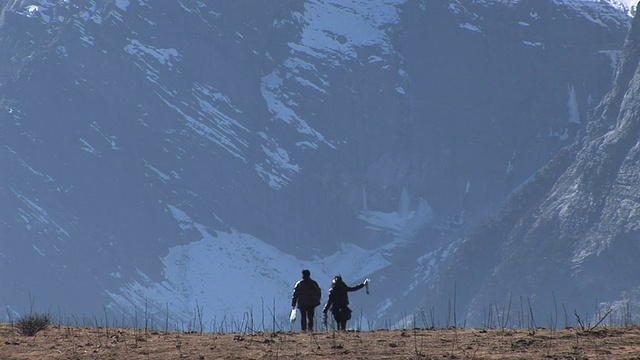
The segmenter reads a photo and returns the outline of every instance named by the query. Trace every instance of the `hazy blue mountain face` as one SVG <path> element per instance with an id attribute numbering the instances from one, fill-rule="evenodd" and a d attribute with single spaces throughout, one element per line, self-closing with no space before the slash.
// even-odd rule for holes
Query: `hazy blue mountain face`
<path id="1" fill-rule="evenodd" d="M 499 309 L 504 309 L 511 298 L 516 305 L 520 296 L 526 295 L 533 308 L 547 313 L 547 320 L 563 326 L 567 314 L 573 320 L 574 312 L 585 322 L 593 324 L 601 319 L 618 324 L 637 322 L 637 310 L 640 305 L 640 293 L 637 278 L 640 267 L 636 260 L 640 254 L 639 239 L 640 210 L 639 199 L 638 135 L 640 131 L 639 99 L 640 19 L 636 17 L 627 36 L 611 90 L 589 117 L 585 131 L 580 134 L 576 143 L 560 152 L 554 159 L 513 195 L 505 208 L 496 216 L 474 230 L 458 249 L 448 268 L 432 285 L 433 293 L 452 290 L 452 280 L 468 279 L 465 289 L 459 288 L 461 312 L 474 320 L 487 319 L 486 305 L 492 303 Z M 446 304 L 430 293 L 426 301 Z"/>
<path id="2" fill-rule="evenodd" d="M 14 1 L 4 1 L 0 21 L 0 242 L 0 301 L 21 312 L 30 295 L 40 304 L 68 313 L 102 313 L 104 306 L 116 314 L 129 314 L 148 306 L 163 319 L 168 311 L 178 319 L 192 318 L 194 308 L 204 307 L 208 318 L 237 315 L 267 302 L 286 315 L 291 290 L 303 266 L 325 287 L 335 272 L 354 283 L 372 277 L 372 295 L 355 295 L 354 307 L 373 323 L 401 317 L 403 310 L 422 307 L 428 284 L 434 285 L 463 236 L 502 205 L 506 196 L 526 181 L 586 128 L 587 115 L 609 90 L 629 21 L 625 12 L 606 3 L 546 1 L 253 1 Z M 483 267 L 487 258 L 462 258 L 463 265 Z M 511 259 L 530 258 L 523 244 Z M 467 279 L 462 271 L 450 277 L 461 286 Z M 477 238 L 479 244 L 499 242 L 492 236 Z M 530 222 L 517 223 L 526 234 Z M 443 302 L 448 294 L 433 292 Z"/>

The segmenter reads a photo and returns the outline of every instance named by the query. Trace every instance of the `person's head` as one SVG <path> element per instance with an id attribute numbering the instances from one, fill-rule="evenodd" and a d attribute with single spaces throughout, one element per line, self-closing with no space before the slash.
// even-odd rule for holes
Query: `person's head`
<path id="1" fill-rule="evenodd" d="M 332 281 L 332 285 L 340 284 L 344 282 L 343 281 L 341 275 L 337 274 L 339 275 L 334 276 L 333 280 Z"/>
<path id="2" fill-rule="evenodd" d="M 308 269 L 304 269 L 303 271 L 302 269 L 302 278 L 305 279 L 309 279 L 310 277 L 310 271 Z"/>

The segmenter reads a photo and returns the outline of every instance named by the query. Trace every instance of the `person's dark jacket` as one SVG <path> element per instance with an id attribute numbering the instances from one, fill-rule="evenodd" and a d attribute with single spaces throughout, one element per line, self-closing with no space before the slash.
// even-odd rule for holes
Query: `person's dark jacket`
<path id="1" fill-rule="evenodd" d="M 321 297 L 321 290 L 319 286 L 316 281 L 310 278 L 306 278 L 299 281 L 295 284 L 293 293 L 292 298 L 292 307 L 299 307 L 297 308 L 316 306 L 320 305 Z"/>
<path id="2" fill-rule="evenodd" d="M 364 287 L 366 284 L 362 283 L 353 287 L 347 286 L 345 282 L 339 281 L 332 285 L 329 291 L 328 299 L 323 309 L 323 314 L 330 310 L 333 312 L 338 309 L 349 306 L 348 292 L 356 291 Z"/>

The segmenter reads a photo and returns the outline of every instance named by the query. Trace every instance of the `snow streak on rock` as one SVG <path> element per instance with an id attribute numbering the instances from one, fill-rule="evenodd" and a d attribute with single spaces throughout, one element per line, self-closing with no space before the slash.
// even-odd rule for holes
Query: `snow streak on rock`
<path id="1" fill-rule="evenodd" d="M 604 27 L 621 26 L 620 8 L 624 8 L 623 4 L 616 1 L 612 1 L 608 4 L 604 4 L 598 1 L 572 0 L 552 0 L 557 4 L 566 6 L 576 14 L 583 17 L 589 21 L 600 25 Z"/>
<path id="2" fill-rule="evenodd" d="M 302 27 L 300 40 L 289 43 L 290 56 L 280 63 L 273 71 L 262 78 L 261 91 L 274 121 L 282 121 L 295 129 L 303 139 L 298 142 L 298 146 L 317 148 L 323 144 L 335 148 L 335 143 L 316 130 L 299 110 L 297 99 L 307 97 L 317 98 L 329 95 L 331 91 L 331 73 L 333 68 L 347 68 L 352 61 L 371 63 L 382 61 L 380 67 L 384 66 L 384 60 L 380 57 L 361 59 L 359 53 L 362 48 L 373 47 L 379 55 L 387 55 L 395 53 L 387 32 L 391 25 L 399 22 L 399 11 L 397 7 L 405 1 L 387 0 L 385 1 L 352 1 L 347 3 L 339 1 L 309 1 L 305 3 L 304 13 L 295 13 L 294 17 Z M 263 147 L 266 155 L 276 161 L 258 165 L 255 170 L 274 188 L 281 188 L 289 181 L 288 174 L 299 170 L 297 166 L 290 163 L 285 150 L 279 149 L 276 143 L 269 141 L 272 145 Z M 397 91 L 403 93 L 404 89 L 399 87 Z"/>

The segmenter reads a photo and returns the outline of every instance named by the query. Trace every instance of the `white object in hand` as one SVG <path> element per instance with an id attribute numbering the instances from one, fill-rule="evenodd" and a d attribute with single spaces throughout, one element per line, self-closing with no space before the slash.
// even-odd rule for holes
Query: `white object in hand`
<path id="1" fill-rule="evenodd" d="M 297 310 L 296 308 L 292 308 L 290 316 L 290 321 L 292 324 L 295 323 L 297 316 Z"/>

